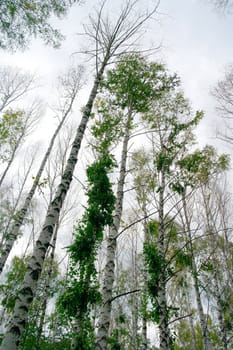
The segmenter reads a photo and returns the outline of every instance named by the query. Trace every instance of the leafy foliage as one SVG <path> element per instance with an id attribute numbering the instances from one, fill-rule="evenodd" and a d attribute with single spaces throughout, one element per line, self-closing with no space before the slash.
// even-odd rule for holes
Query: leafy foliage
<path id="1" fill-rule="evenodd" d="M 204 184 L 208 182 L 211 176 L 212 176 L 228 169 L 229 165 L 229 156 L 225 154 L 218 155 L 216 149 L 212 146 L 206 145 L 202 150 L 196 149 L 193 153 L 189 153 L 180 160 L 178 160 L 177 164 L 180 168 L 181 172 L 182 172 L 181 179 L 183 178 L 183 187 L 188 185 L 192 187 L 198 184 Z M 182 186 L 181 182 L 175 186 Z M 174 186 L 174 190 L 178 190 L 176 189 Z"/>
<path id="2" fill-rule="evenodd" d="M 24 121 L 25 113 L 21 110 L 14 110 L 10 109 L 6 111 L 5 111 L 1 117 L 0 118 L 0 160 L 3 161 L 7 161 L 19 138 L 23 131 L 24 125 Z"/>
<path id="3" fill-rule="evenodd" d="M 129 106 L 135 112 L 145 112 L 149 109 L 152 99 L 160 98 L 162 94 L 170 89 L 172 85 L 177 83 L 178 79 L 176 75 L 172 76 L 168 76 L 163 65 L 156 63 L 150 63 L 142 56 L 138 54 L 128 54 L 122 56 L 114 69 L 108 71 L 107 78 L 102 82 L 102 86 L 108 89 L 112 93 L 114 93 L 115 99 L 114 103 L 119 107 L 123 109 Z"/>
<path id="4" fill-rule="evenodd" d="M 50 17 L 53 15 L 60 17 L 64 16 L 67 12 L 70 6 L 80 1 L 76 0 L 50 0 L 44 1 L 28 0 L 0 1 L 0 48 L 11 51 L 14 51 L 19 48 L 24 49 L 28 46 L 31 36 L 35 37 L 38 36 L 42 38 L 46 44 L 50 44 L 56 47 L 58 47 L 63 36 L 58 30 L 53 28 L 49 22 Z"/>
<path id="5" fill-rule="evenodd" d="M 69 247 L 68 251 L 71 253 L 71 257 L 75 263 L 83 264 L 89 261 L 91 255 L 95 253 L 95 249 L 97 248 L 96 244 L 102 240 L 104 226 L 112 224 L 112 212 L 114 208 L 115 199 L 107 173 L 115 165 L 111 158 L 105 155 L 87 168 L 87 175 L 89 184 L 87 193 L 88 199 L 88 207 L 79 225 L 76 230 L 76 236 L 73 244 Z"/>
<path id="6" fill-rule="evenodd" d="M 146 270 L 148 273 L 148 277 L 147 286 L 149 295 L 152 305 L 152 309 L 149 313 L 149 316 L 154 322 L 159 323 L 160 318 L 161 314 L 160 309 L 157 298 L 158 298 L 159 286 L 160 279 L 162 274 L 166 276 L 166 278 L 170 278 L 173 273 L 172 270 L 166 267 L 167 262 L 161 254 L 159 253 L 156 242 L 145 242 L 143 251 L 145 259 L 146 266 Z M 172 307 L 168 307 L 168 308 L 167 312 L 168 312 L 174 309 Z"/>
<path id="7" fill-rule="evenodd" d="M 6 283 L 0 286 L 0 290 L 1 292 L 4 296 L 2 300 L 2 304 L 6 309 L 9 314 L 13 311 L 16 299 L 17 299 L 19 289 L 24 277 L 26 271 L 27 261 L 30 259 L 28 258 L 25 260 L 16 256 L 13 259 L 11 268 L 7 275 L 7 278 Z"/>
<path id="8" fill-rule="evenodd" d="M 71 259 L 71 263 L 68 280 L 65 286 L 65 290 L 59 298 L 57 304 L 61 313 L 67 314 L 68 318 L 78 321 L 80 331 L 75 336 L 75 341 L 79 349 L 90 349 L 90 343 L 93 339 L 92 328 L 90 325 L 89 314 L 90 307 L 101 300 L 98 283 L 96 279 L 95 256 L 100 243 L 101 243 L 105 226 L 112 225 L 113 221 L 112 214 L 114 208 L 115 200 L 110 181 L 108 177 L 108 172 L 113 168 L 115 164 L 111 157 L 104 151 L 97 160 L 91 165 L 87 169 L 88 188 L 87 192 L 88 200 L 88 206 L 79 225 L 76 229 L 76 235 L 73 243 L 68 249 Z M 89 323 L 89 328 L 84 325 Z"/>

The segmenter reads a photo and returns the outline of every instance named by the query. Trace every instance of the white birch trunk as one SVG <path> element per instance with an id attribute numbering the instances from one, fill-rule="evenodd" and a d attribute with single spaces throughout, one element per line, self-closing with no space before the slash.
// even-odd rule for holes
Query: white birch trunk
<path id="1" fill-rule="evenodd" d="M 57 239 L 57 235 L 59 226 L 59 224 L 57 223 L 54 234 L 51 244 L 52 248 L 50 256 L 50 263 L 44 291 L 43 296 L 42 303 L 42 307 L 41 314 L 39 318 L 38 330 L 37 335 L 37 343 L 39 344 L 42 335 L 44 324 L 49 294 L 52 276 L 55 256 L 55 251 Z"/>
<path id="2" fill-rule="evenodd" d="M 94 100 L 97 94 L 99 83 L 107 63 L 107 58 L 102 64 L 94 83 L 89 99 L 85 107 L 82 119 L 77 131 L 66 166 L 59 185 L 52 201 L 49 206 L 43 227 L 35 246 L 33 253 L 28 265 L 24 280 L 19 293 L 11 319 L 9 323 L 0 348 L 2 350 L 16 350 L 19 345 L 20 338 L 24 330 L 28 314 L 29 308 L 32 302 L 36 288 L 37 282 L 40 276 L 47 250 L 52 237 L 55 225 L 57 221 L 71 183 L 73 174 L 84 133 L 91 113 Z"/>
<path id="3" fill-rule="evenodd" d="M 217 305 L 218 319 L 220 328 L 222 344 L 223 344 L 223 348 L 224 350 L 228 350 L 228 346 L 227 335 L 226 329 L 224 323 L 223 313 L 222 302 L 220 293 L 218 285 L 218 281 L 216 279 L 217 291 Z"/>
<path id="4" fill-rule="evenodd" d="M 115 276 L 115 260 L 117 243 L 116 241 L 118 233 L 120 227 L 120 223 L 122 214 L 123 201 L 124 193 L 124 186 L 126 174 L 127 150 L 128 146 L 129 136 L 129 127 L 131 116 L 131 114 L 129 113 L 123 144 L 121 159 L 120 174 L 117 189 L 117 197 L 114 216 L 114 220 L 112 228 L 110 229 L 109 236 L 107 240 L 107 249 L 106 264 L 104 270 L 103 282 L 102 297 L 102 304 L 98 326 L 96 346 L 96 350 L 107 350 L 107 341 L 109 330 L 111 314 L 111 307 L 112 293 Z"/>
<path id="5" fill-rule="evenodd" d="M 159 218 L 158 241 L 158 253 L 161 259 L 161 267 L 158 284 L 158 295 L 157 297 L 159 317 L 159 327 L 160 349 L 163 350 L 170 350 L 170 333 L 168 325 L 168 312 L 167 308 L 166 287 L 166 277 L 165 254 L 165 246 L 164 248 L 165 240 L 165 235 L 164 212 L 164 207 L 165 203 L 164 202 L 165 180 L 165 174 L 162 168 L 161 175 L 161 179 L 159 195 Z"/>
<path id="6" fill-rule="evenodd" d="M 47 161 L 50 155 L 55 142 L 56 138 L 60 131 L 71 110 L 76 96 L 78 91 L 76 91 L 71 98 L 69 105 L 61 121 L 55 131 L 52 137 L 48 148 L 41 163 L 38 171 L 36 175 L 35 179 L 29 192 L 28 193 L 23 205 L 19 211 L 17 212 L 15 222 L 11 228 L 9 233 L 6 235 L 8 236 L 4 245 L 1 251 L 0 262 L 0 273 L 1 273 L 8 257 L 19 234 L 19 231 L 24 221 L 32 199 L 34 195 L 45 167 Z"/>

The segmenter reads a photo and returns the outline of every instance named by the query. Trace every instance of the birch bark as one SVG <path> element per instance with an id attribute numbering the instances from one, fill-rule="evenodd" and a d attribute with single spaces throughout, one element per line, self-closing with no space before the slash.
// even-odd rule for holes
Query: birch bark
<path id="1" fill-rule="evenodd" d="M 42 309 L 41 314 L 39 318 L 38 328 L 37 337 L 37 343 L 39 343 L 40 342 L 43 330 L 47 306 L 49 293 L 50 291 L 50 287 L 52 276 L 54 266 L 55 252 L 57 237 L 58 230 L 59 226 L 59 224 L 57 224 L 55 230 L 51 245 L 52 248 L 50 256 L 50 261 L 48 273 L 46 281 L 44 293 L 42 303 Z"/>
<path id="2" fill-rule="evenodd" d="M 102 300 L 103 300 L 100 314 L 100 318 L 98 324 L 97 338 L 96 345 L 96 350 L 103 350 L 107 349 L 107 341 L 109 330 L 111 315 L 111 307 L 112 293 L 115 276 L 115 261 L 117 242 L 117 237 L 120 226 L 121 218 L 122 214 L 124 191 L 124 186 L 126 174 L 126 170 L 127 154 L 128 145 L 130 134 L 130 121 L 132 117 L 131 113 L 129 113 L 124 137 L 121 158 L 120 174 L 117 189 L 117 196 L 115 209 L 113 226 L 110 230 L 109 235 L 107 242 L 107 251 L 106 262 L 103 279 Z"/>
<path id="3" fill-rule="evenodd" d="M 165 178 L 166 176 L 164 170 L 162 169 L 160 176 L 159 204 L 159 217 L 158 240 L 158 253 L 160 257 L 161 261 L 161 270 L 159 275 L 158 288 L 158 295 L 157 299 L 159 311 L 159 326 L 160 348 L 162 350 L 170 350 L 170 334 L 168 324 L 168 313 L 166 293 L 166 277 L 165 254 L 165 234 L 164 211 L 164 207 L 165 203 L 164 199 L 165 187 L 166 187 Z M 162 150 L 164 151 L 165 147 L 162 144 Z"/>

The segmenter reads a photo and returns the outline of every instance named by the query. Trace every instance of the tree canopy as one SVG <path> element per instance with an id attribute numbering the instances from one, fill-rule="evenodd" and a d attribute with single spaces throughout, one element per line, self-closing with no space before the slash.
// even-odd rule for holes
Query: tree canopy
<path id="1" fill-rule="evenodd" d="M 72 5 L 79 2 L 79 0 L 48 0 L 44 1 L 30 0 L 5 0 L 0 2 L 0 48 L 9 51 L 14 51 L 17 49 L 23 49 L 27 48 L 32 38 L 39 37 L 47 44 L 57 47 L 60 45 L 62 39 L 64 38 L 62 34 L 49 23 L 50 18 L 53 16 L 60 18 L 66 15 L 69 8 Z"/>

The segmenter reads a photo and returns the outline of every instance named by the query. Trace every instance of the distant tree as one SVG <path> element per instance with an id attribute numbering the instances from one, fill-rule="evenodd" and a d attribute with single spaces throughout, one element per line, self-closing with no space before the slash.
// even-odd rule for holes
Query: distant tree
<path id="1" fill-rule="evenodd" d="M 225 71 L 224 76 L 216 85 L 211 92 L 214 97 L 215 97 L 217 104 L 216 108 L 218 113 L 224 120 L 226 128 L 225 132 L 220 131 L 217 136 L 222 140 L 231 144 L 233 144 L 232 124 L 233 116 L 233 64 L 231 64 L 226 67 Z"/>
<path id="2" fill-rule="evenodd" d="M 104 269 L 102 295 L 103 300 L 101 308 L 98 326 L 96 349 L 107 349 L 107 340 L 109 332 L 113 287 L 115 275 L 115 260 L 117 244 L 117 238 L 119 231 L 123 209 L 124 188 L 127 172 L 127 161 L 130 136 L 134 127 L 134 120 L 137 113 L 143 113 L 148 111 L 152 98 L 159 98 L 169 87 L 171 79 L 166 74 L 164 67 L 160 64 L 147 62 L 141 55 L 124 55 L 115 68 L 108 72 L 107 78 L 103 83 L 106 89 L 111 94 L 110 105 L 111 102 L 117 106 L 118 112 L 121 116 L 121 120 L 122 140 L 122 148 L 119 172 L 119 179 L 117 183 L 116 200 L 113 225 L 110 230 L 107 239 L 107 251 L 106 264 Z M 109 117 L 107 108 L 105 112 L 105 117 Z"/>
<path id="3" fill-rule="evenodd" d="M 174 275 L 173 267 L 170 262 L 169 251 L 171 248 L 172 238 L 176 230 L 175 217 L 173 211 L 176 199 L 173 193 L 173 187 L 176 187 L 177 176 L 176 169 L 176 163 L 178 159 L 182 159 L 184 154 L 193 143 L 193 130 L 199 122 L 202 117 L 202 112 L 197 112 L 193 116 L 189 103 L 184 97 L 182 92 L 174 85 L 172 90 L 166 93 L 159 99 L 153 101 L 152 109 L 144 116 L 145 123 L 151 129 L 150 138 L 152 147 L 150 159 L 151 177 L 154 177 L 154 181 L 156 185 L 154 189 L 154 198 L 153 202 L 158 211 L 158 219 L 156 225 L 152 226 L 151 232 L 155 236 L 152 241 L 145 241 L 144 248 L 144 253 L 149 277 L 147 285 L 152 305 L 152 310 L 149 315 L 153 321 L 158 324 L 161 350 L 173 349 L 173 340 L 172 331 L 170 326 L 171 316 L 176 316 L 176 307 L 169 302 L 168 293 L 168 283 Z"/>
<path id="4" fill-rule="evenodd" d="M 231 13 L 233 10 L 233 1 L 231 0 L 209 0 L 211 4 L 212 3 L 213 3 L 214 7 L 219 11 L 227 13 Z"/>
<path id="5" fill-rule="evenodd" d="M 7 240 L 5 242 L 4 249 L 2 249 L 0 257 L 0 273 L 1 273 L 12 247 L 18 236 L 20 228 L 24 222 L 28 209 L 37 188 L 41 183 L 41 177 L 48 159 L 52 151 L 56 139 L 64 123 L 70 114 L 75 100 L 82 85 L 82 81 L 83 69 L 81 65 L 76 68 L 70 68 L 67 73 L 60 77 L 60 88 L 62 91 L 61 99 L 63 100 L 63 105 L 61 106 L 60 120 L 51 139 L 46 152 L 42 160 L 30 190 L 27 195 L 23 204 L 15 216 L 14 222 L 9 229 Z M 17 118 L 18 114 L 6 113 L 3 115 L 6 116 L 8 122 L 7 126 L 11 122 L 10 127 L 14 128 L 13 131 L 8 127 L 6 134 L 15 138 L 15 130 L 20 131 L 20 135 L 16 139 L 10 160 L 11 162 L 8 162 L 8 166 L 0 178 L 0 186 L 8 169 L 14 158 L 15 153 L 19 144 L 25 133 L 26 126 L 23 125 L 23 128 L 18 126 L 19 122 L 16 125 Z M 0 142 L 1 140 L 1 131 L 6 129 L 1 128 L 1 120 L 0 123 Z M 28 123 L 27 119 L 24 124 Z M 1 142 L 0 144 L 0 151 L 1 149 Z M 0 154 L 0 161 L 1 159 L 1 152 Z"/>
<path id="6" fill-rule="evenodd" d="M 5 110 L 2 116 L 0 116 L 0 164 L 4 166 L 3 171 L 0 175 L 0 188 L 15 158 L 17 152 L 25 140 L 28 135 L 32 132 L 35 126 L 39 119 L 41 110 L 40 109 L 40 103 L 36 102 L 29 109 L 25 111 L 20 109 L 15 110 L 11 109 Z"/>
<path id="7" fill-rule="evenodd" d="M 27 94 L 33 89 L 35 88 L 36 76 L 22 70 L 17 67 L 6 66 L 2 66 L 0 69 L 0 112 L 4 112 L 8 108 L 15 102 L 22 99 Z"/>
<path id="8" fill-rule="evenodd" d="M 59 30 L 53 28 L 49 21 L 49 20 L 53 15 L 60 18 L 66 15 L 69 8 L 74 4 L 80 2 L 80 0 L 49 0 L 45 1 L 29 0 L 6 0 L 0 2 L 0 49 L 11 51 L 14 51 L 18 49 L 23 49 L 27 48 L 32 36 L 42 38 L 45 43 L 53 46 L 54 47 L 58 47 L 63 37 Z"/>

